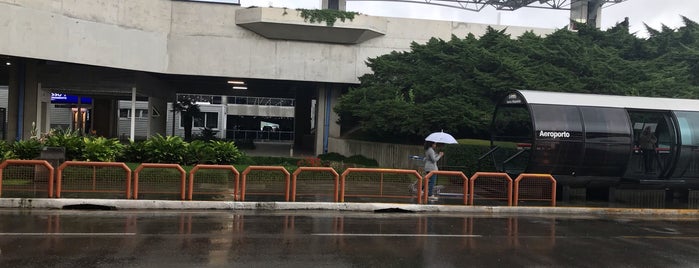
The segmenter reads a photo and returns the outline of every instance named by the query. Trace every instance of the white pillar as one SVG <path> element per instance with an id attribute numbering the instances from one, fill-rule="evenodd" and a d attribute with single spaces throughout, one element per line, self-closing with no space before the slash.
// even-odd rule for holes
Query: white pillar
<path id="1" fill-rule="evenodd" d="M 136 87 L 132 87 L 131 104 L 131 109 L 130 128 L 130 140 L 133 141 L 135 140 L 135 125 L 136 105 Z"/>

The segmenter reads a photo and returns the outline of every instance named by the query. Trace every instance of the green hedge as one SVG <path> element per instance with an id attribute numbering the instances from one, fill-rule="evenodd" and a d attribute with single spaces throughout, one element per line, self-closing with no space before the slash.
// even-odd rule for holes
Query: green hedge
<path id="1" fill-rule="evenodd" d="M 494 166 L 490 157 L 487 157 L 479 162 L 478 158 L 482 156 L 490 150 L 490 146 L 483 144 L 455 144 L 451 145 L 448 145 L 444 147 L 445 156 L 444 157 L 445 162 L 441 166 L 443 170 L 447 170 L 462 171 L 466 175 L 470 177 L 476 172 L 492 172 L 496 171 Z"/>

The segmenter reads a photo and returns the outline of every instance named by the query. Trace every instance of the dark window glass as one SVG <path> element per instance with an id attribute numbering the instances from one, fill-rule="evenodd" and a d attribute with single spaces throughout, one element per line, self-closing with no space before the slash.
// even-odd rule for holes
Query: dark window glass
<path id="1" fill-rule="evenodd" d="M 537 139 L 552 140 L 582 140 L 582 124 L 579 111 L 577 107 L 570 106 L 548 105 L 531 105 L 532 111 L 536 128 L 535 137 Z"/>
<path id="2" fill-rule="evenodd" d="M 586 142 L 617 143 L 630 143 L 631 139 L 631 128 L 627 114 L 624 109 L 612 108 L 590 107 L 581 107 L 580 109 L 582 113 L 585 127 Z"/>
<path id="3" fill-rule="evenodd" d="M 193 127 L 204 127 L 205 125 L 205 114 L 200 112 L 194 116 L 193 117 Z"/>
<path id="4" fill-rule="evenodd" d="M 207 113 L 206 114 L 206 128 L 208 128 L 213 129 L 218 128 L 218 113 L 214 113 L 211 112 Z"/>
<path id="5" fill-rule="evenodd" d="M 498 107 L 492 126 L 492 131 L 495 141 L 529 142 L 531 142 L 532 128 L 531 118 L 528 109 L 523 105 L 519 105 L 515 106 L 502 106 Z"/>

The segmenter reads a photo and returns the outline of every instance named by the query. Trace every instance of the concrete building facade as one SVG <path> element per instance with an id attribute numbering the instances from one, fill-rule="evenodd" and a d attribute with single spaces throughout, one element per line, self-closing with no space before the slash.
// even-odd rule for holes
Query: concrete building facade
<path id="1" fill-rule="evenodd" d="M 339 138 L 340 129 L 332 109 L 341 93 L 349 87 L 359 83 L 359 77 L 371 71 L 365 64 L 366 59 L 397 51 L 408 51 L 412 42 L 423 43 L 434 37 L 448 40 L 452 36 L 482 35 L 489 26 L 498 29 L 505 28 L 514 38 L 529 30 L 542 35 L 554 30 L 443 21 L 437 21 L 358 15 L 352 20 L 338 21 L 331 25 L 324 22 L 312 23 L 302 17 L 301 11 L 283 8 L 252 7 L 245 8 L 238 5 L 192 1 L 156 0 L 121 1 L 103 0 L 0 0 L 0 34 L 4 40 L 0 44 L 0 59 L 7 62 L 0 70 L 0 84 L 9 87 L 7 140 L 27 138 L 34 124 L 41 133 L 50 129 L 52 119 L 49 113 L 51 92 L 92 97 L 93 128 L 101 135 L 119 137 L 119 100 L 146 101 L 148 108 L 131 106 L 134 115 L 140 109 L 170 112 L 167 103 L 174 101 L 177 93 L 196 94 L 242 95 L 296 99 L 294 125 L 296 143 L 317 153 L 332 151 L 328 146 L 327 137 Z M 167 134 L 167 116 L 147 116 L 149 129 L 140 135 Z M 243 81 L 247 89 L 233 89 L 229 81 Z"/>

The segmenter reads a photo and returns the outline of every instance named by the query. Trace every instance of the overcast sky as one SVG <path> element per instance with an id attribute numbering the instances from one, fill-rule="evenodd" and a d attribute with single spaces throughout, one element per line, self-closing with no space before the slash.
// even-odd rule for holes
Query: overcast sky
<path id="1" fill-rule="evenodd" d="M 479 12 L 414 3 L 409 3 L 382 1 L 347 1 L 347 11 L 353 11 L 368 15 L 455 21 L 494 24 L 531 27 L 552 28 L 562 28 L 567 26 L 570 14 L 568 10 L 554 10 L 534 8 L 524 8 L 513 11 L 498 11 L 489 6 Z M 602 11 L 602 29 L 609 28 L 629 16 L 631 32 L 636 32 L 638 36 L 644 37 L 648 36 L 643 23 L 647 24 L 653 28 L 660 29 L 662 23 L 674 29 L 683 26 L 681 16 L 687 17 L 694 21 L 699 22 L 699 0 L 628 0 L 622 3 L 606 6 Z M 280 7 L 295 8 L 320 8 L 321 0 L 240 0 L 242 6 Z M 415 0 L 424 3 L 426 0 Z"/>

